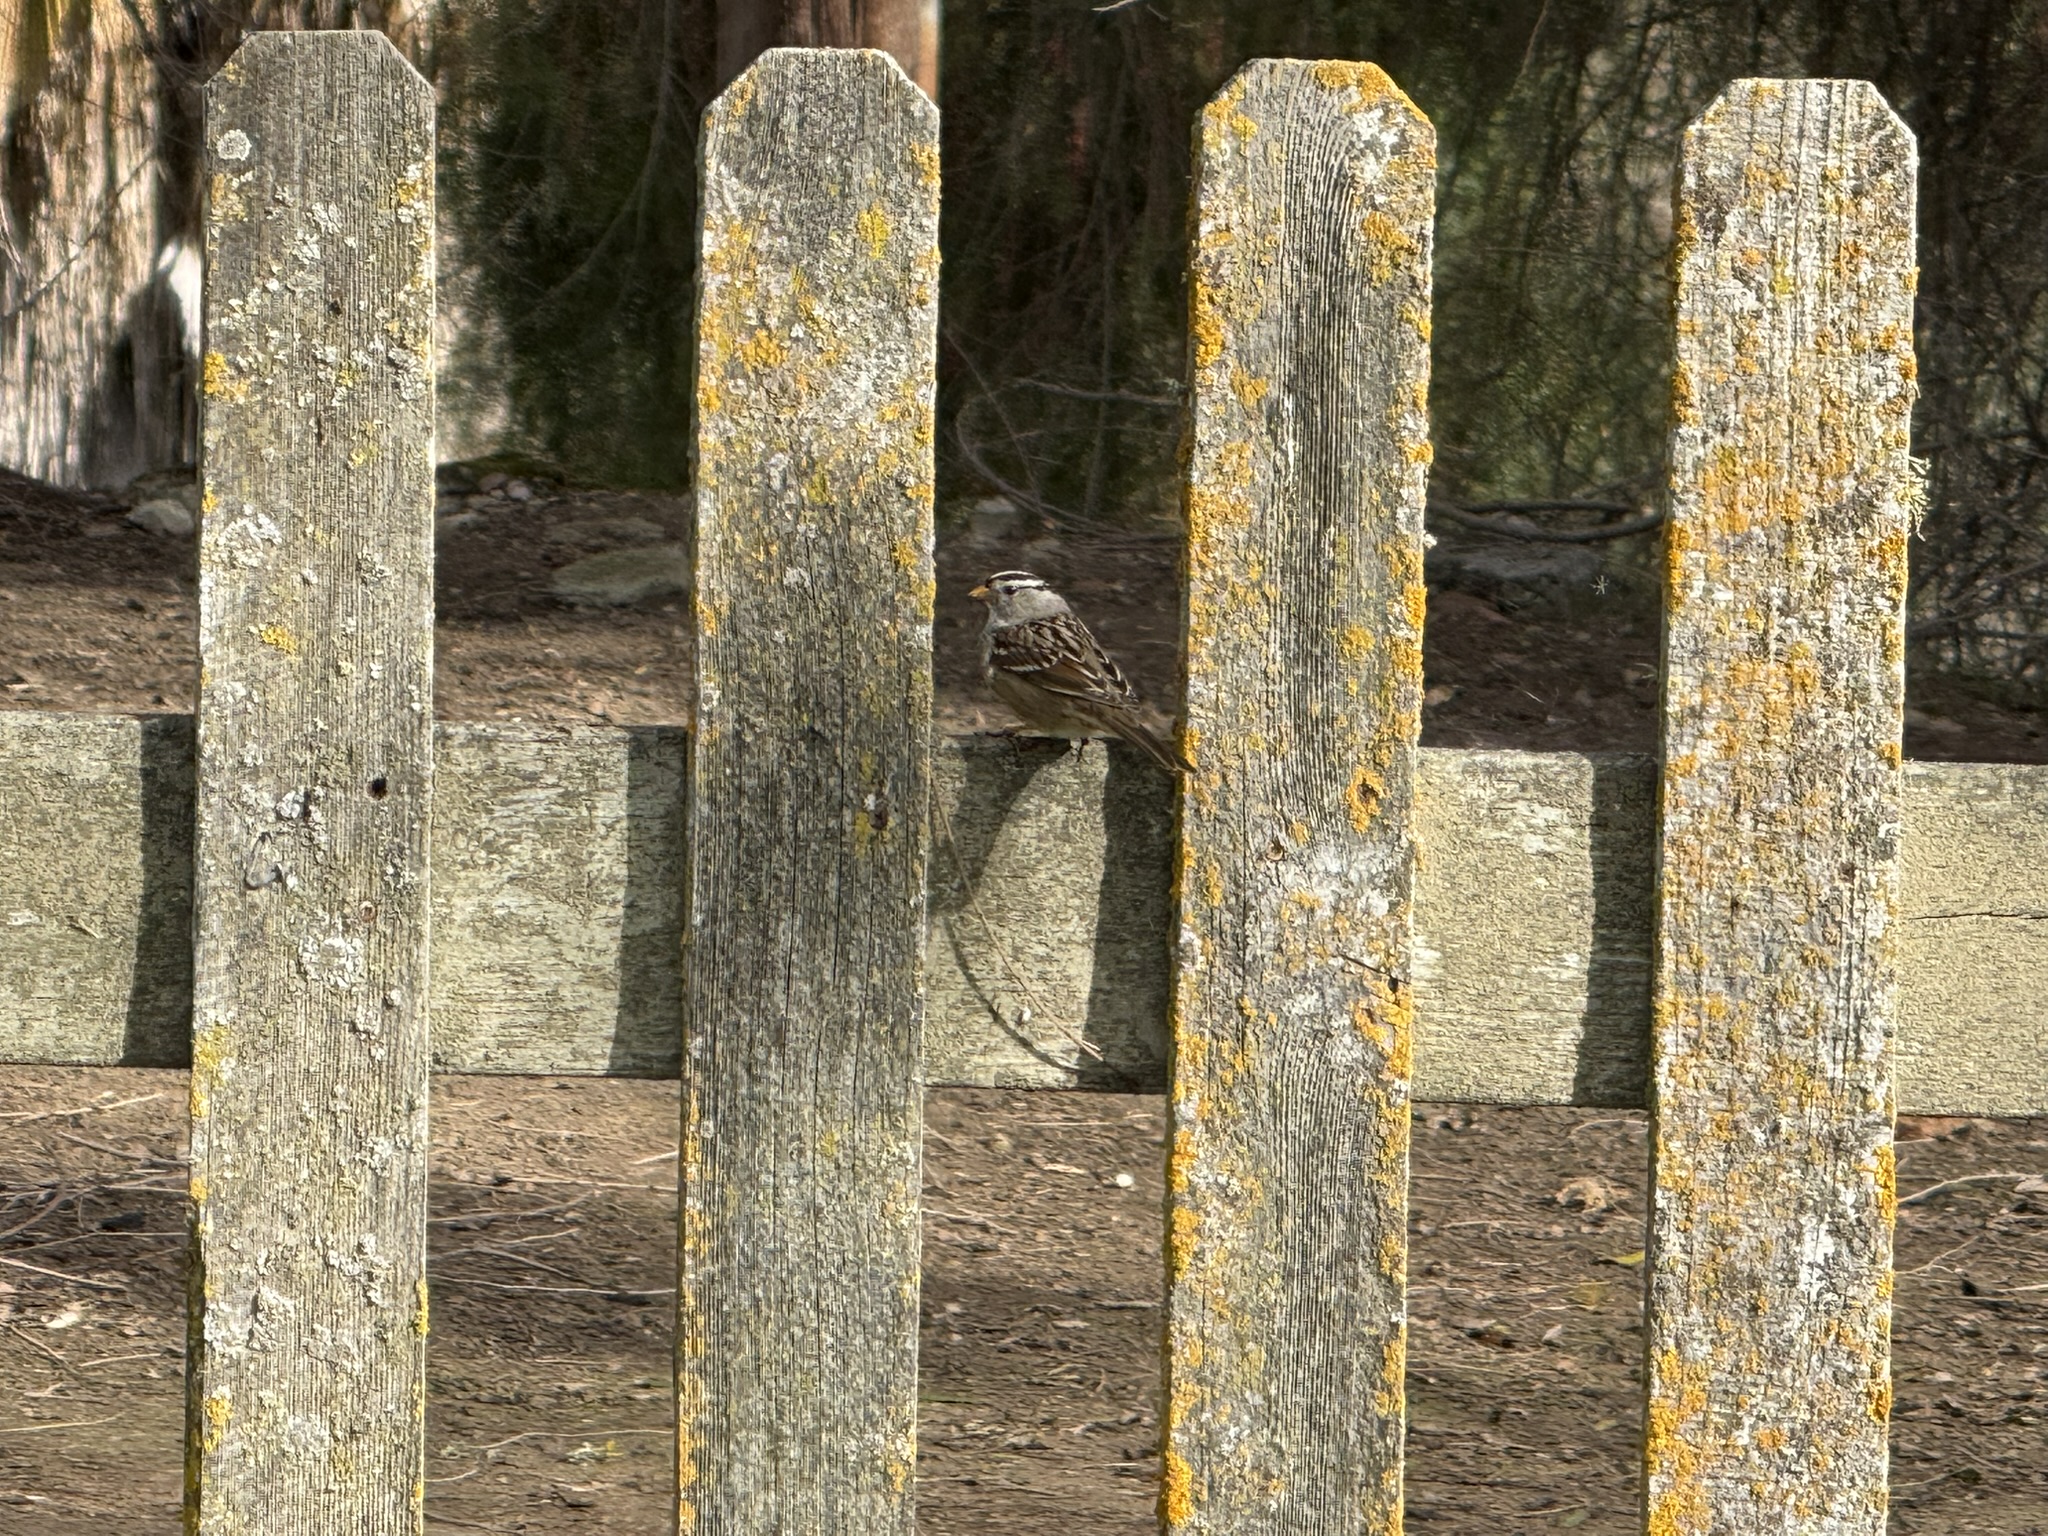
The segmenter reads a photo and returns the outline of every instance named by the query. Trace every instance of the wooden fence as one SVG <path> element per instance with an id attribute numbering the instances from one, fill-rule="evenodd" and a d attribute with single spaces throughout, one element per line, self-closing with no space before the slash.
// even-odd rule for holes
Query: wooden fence
<path id="1" fill-rule="evenodd" d="M 1902 606 L 1911 517 L 1913 143 L 1870 87 L 1844 81 L 1736 83 L 1689 134 L 1681 179 L 1664 759 L 1417 749 L 1434 141 L 1427 120 L 1371 65 L 1257 61 L 1200 120 L 1192 251 L 1186 783 L 1117 750 L 1060 758 L 995 739 L 931 740 L 932 452 L 939 175 L 935 110 L 879 53 L 770 52 L 707 118 L 698 330 L 697 731 L 432 725 L 432 106 L 425 86 L 376 35 L 295 33 L 252 38 L 211 86 L 199 718 L 0 714 L 0 1061 L 191 1067 L 193 1250 L 187 1499 L 200 1532 L 406 1531 L 420 1519 L 427 1302 L 424 1243 L 429 1070 L 681 1077 L 677 1439 L 682 1529 L 912 1532 L 922 1086 L 980 1083 L 1171 1093 L 1164 1523 L 1204 1535 L 1398 1530 L 1402 1456 L 1407 1132 L 1410 1098 L 1654 1108 L 1644 1518 L 1658 1536 L 1756 1529 L 1878 1533 L 1884 1525 L 1893 1112 L 2048 1113 L 2048 769 L 1901 762 Z"/>

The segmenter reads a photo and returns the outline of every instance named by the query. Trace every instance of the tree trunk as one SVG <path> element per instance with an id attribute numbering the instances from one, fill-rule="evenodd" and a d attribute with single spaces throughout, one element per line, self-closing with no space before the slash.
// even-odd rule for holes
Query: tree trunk
<path id="1" fill-rule="evenodd" d="M 135 7 L 82 0 L 0 0 L 0 464 L 63 485 L 119 485 L 144 471 L 192 463 L 198 426 L 193 384 L 199 353 L 199 88 L 247 31 L 315 27 L 381 29 L 416 61 L 425 47 L 426 9 L 418 0 L 184 0 Z"/>
<path id="2" fill-rule="evenodd" d="M 718 0 L 718 72 L 720 89 L 736 77 L 764 50 L 776 46 L 874 48 L 889 52 L 929 98 L 937 99 L 939 27 L 939 0 Z"/>
<path id="3" fill-rule="evenodd" d="M 159 113 L 151 62 L 126 8 L 80 0 L 28 0 L 0 9 L 0 264 L 0 462 L 51 481 L 71 484 L 120 482 L 151 466 L 189 460 L 192 419 L 176 384 L 186 362 L 177 289 L 197 298 L 197 257 L 157 240 L 155 156 Z"/>

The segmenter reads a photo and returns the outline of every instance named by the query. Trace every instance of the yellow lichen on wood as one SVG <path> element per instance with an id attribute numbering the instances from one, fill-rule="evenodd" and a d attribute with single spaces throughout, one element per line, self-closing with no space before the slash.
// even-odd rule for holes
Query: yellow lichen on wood
<path id="1" fill-rule="evenodd" d="M 1169 1528 L 1177 1529 L 1189 1524 L 1195 1512 L 1193 1493 L 1193 1471 L 1187 1459 L 1169 1447 L 1162 1455 L 1160 1510 L 1162 1518 Z"/>
<path id="2" fill-rule="evenodd" d="M 697 722 L 688 776 L 689 1010 L 726 1044 L 685 1051 L 677 1331 L 678 1500 L 685 1529 L 841 1525 L 908 1536 L 914 1523 L 918 1076 L 929 724 L 938 147 L 934 112 L 883 53 L 771 49 L 715 103 L 705 118 L 702 286 L 697 338 Z M 740 887 L 786 891 L 806 918 L 771 922 Z M 818 1379 L 805 1337 L 849 1363 L 829 1381 Z M 744 812 L 767 798 L 789 810 L 775 828 Z M 871 637 L 850 670 L 838 645 L 847 632 Z M 858 960 L 835 950 L 835 933 L 862 933 Z M 756 1257 L 771 1250 L 789 1258 L 764 1272 Z M 843 880 L 844 859 L 859 860 L 861 880 Z"/>
<path id="3" fill-rule="evenodd" d="M 232 371 L 225 355 L 218 351 L 210 351 L 203 357 L 202 366 L 201 391 L 205 398 L 229 404 L 240 403 L 248 398 L 250 387 L 249 381 Z"/>
<path id="4" fill-rule="evenodd" d="M 871 204 L 856 217 L 856 229 L 868 249 L 871 259 L 880 260 L 886 249 L 890 233 L 890 224 L 885 210 L 878 204 Z"/>
<path id="5" fill-rule="evenodd" d="M 1189 328 L 1195 369 L 1205 370 L 1213 365 L 1222 354 L 1225 339 L 1222 319 L 1212 291 L 1197 275 L 1190 282 L 1190 309 Z"/>
<path id="6" fill-rule="evenodd" d="M 1680 192 L 1662 814 L 1660 916 L 1652 1080 L 1655 1170 L 1649 1282 L 1650 1397 L 1645 1472 L 1650 1529 L 1661 1536 L 1800 1527 L 1824 1510 L 1828 1530 L 1879 1533 L 1884 1469 L 1882 1414 L 1890 1246 L 1888 1041 L 1898 993 L 1889 932 L 1897 909 L 1901 580 L 1909 476 L 1903 440 L 1889 424 L 1910 402 L 1911 378 L 1894 347 L 1911 330 L 1912 144 L 1869 87 L 1845 82 L 1741 82 L 1690 129 Z M 1803 1254 L 1790 1274 L 1777 1255 Z"/>
<path id="7" fill-rule="evenodd" d="M 1336 1519 L 1375 1530 L 1398 1527 L 1402 1289 L 1404 1283 L 1412 782 L 1420 704 L 1421 508 L 1428 453 L 1426 354 L 1433 147 L 1427 124 L 1371 65 L 1267 62 L 1251 64 L 1206 109 L 1200 130 L 1190 278 L 1191 427 L 1186 442 L 1188 730 L 1200 770 L 1182 784 L 1181 960 L 1175 983 L 1167 1452 L 1184 1466 L 1161 1505 L 1170 1530 L 1209 1534 Z M 1289 197 L 1287 183 L 1324 157 L 1344 165 L 1357 201 Z M 1245 1297 L 1295 1294 L 1297 1266 L 1325 1263 L 1340 1252 L 1339 1277 L 1317 1274 L 1319 1308 L 1246 1306 Z M 1281 1216 L 1281 1187 L 1334 1223 L 1311 1259 Z M 1307 1064 L 1344 1087 L 1310 1112 L 1277 1103 Z M 1317 1168 L 1310 1193 L 1279 1177 L 1280 1166 Z M 1357 325 L 1390 343 L 1367 359 L 1354 344 Z M 1311 1131 L 1290 1112 L 1313 1119 L 1316 1154 L 1288 1150 Z M 1354 424 L 1349 433 L 1301 429 L 1304 419 Z M 1300 389 L 1329 394 L 1308 417 Z"/>
<path id="8" fill-rule="evenodd" d="M 1416 237 L 1381 209 L 1374 208 L 1365 216 L 1362 227 L 1368 268 L 1374 281 L 1383 283 L 1389 280 L 1402 263 L 1413 258 L 1420 246 Z"/>
<path id="9" fill-rule="evenodd" d="M 230 1402 L 223 1394 L 212 1394 L 204 1398 L 201 1407 L 203 1427 L 199 1442 L 201 1453 L 210 1455 L 220 1447 L 233 1416 Z"/>

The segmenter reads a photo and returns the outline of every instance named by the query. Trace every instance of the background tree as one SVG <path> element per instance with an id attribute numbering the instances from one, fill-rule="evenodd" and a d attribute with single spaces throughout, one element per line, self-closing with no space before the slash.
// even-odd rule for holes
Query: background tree
<path id="1" fill-rule="evenodd" d="M 735 77 L 766 48 L 780 46 L 876 48 L 890 53 L 927 94 L 936 99 L 939 58 L 940 0 L 719 0 L 717 20 L 718 76 L 721 86 Z"/>
<path id="2" fill-rule="evenodd" d="M 426 13 L 407 0 L 0 0 L 0 389 L 0 463 L 60 483 L 119 484 L 140 471 L 191 462 L 197 432 L 191 373 L 198 346 L 200 87 L 248 29 L 367 26 L 382 29 L 418 57 L 426 38 Z"/>
<path id="3" fill-rule="evenodd" d="M 2048 0 L 1328 0 L 1081 4 L 1078 0 L 984 0 L 951 8 L 943 30 L 945 214 L 940 468 L 942 516 L 995 489 L 1065 525 L 1170 531 L 1175 523 L 1189 126 L 1198 107 L 1249 56 L 1367 57 L 1386 66 L 1437 124 L 1440 144 L 1433 494 L 1446 508 L 1520 497 L 1650 505 L 1658 492 L 1667 426 L 1669 192 L 1682 126 L 1736 75 L 1852 75 L 1874 79 L 1917 134 L 1922 154 L 1919 449 L 1929 464 L 1930 507 L 1915 562 L 1914 633 L 1932 657 L 2030 687 L 2048 680 L 2048 141 Z M 884 42 L 929 75 L 936 0 L 120 0 L 15 0 L 0 7 L 0 461 L 59 480 L 107 480 L 190 453 L 192 421 L 178 290 L 190 285 L 198 216 L 196 88 L 249 26 L 358 25 L 387 29 L 437 79 L 443 99 L 444 440 L 466 454 L 491 446 L 544 457 L 580 480 L 674 486 L 687 482 L 697 120 L 720 83 L 766 42 Z"/>
<path id="4" fill-rule="evenodd" d="M 177 303 L 157 270 L 153 77 L 129 13 L 85 0 L 17 0 L 0 8 L 0 326 L 0 462 L 41 477 L 62 481 L 123 479 L 154 462 L 173 461 L 188 452 L 188 423 L 175 388 L 160 386 L 182 363 Z"/>

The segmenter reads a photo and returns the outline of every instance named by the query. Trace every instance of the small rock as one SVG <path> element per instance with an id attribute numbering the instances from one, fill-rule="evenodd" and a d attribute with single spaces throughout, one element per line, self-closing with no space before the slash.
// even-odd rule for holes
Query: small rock
<path id="1" fill-rule="evenodd" d="M 1581 1176 L 1568 1181 L 1552 1197 L 1556 1205 L 1592 1214 L 1609 1209 L 1617 1203 L 1617 1192 L 1597 1177 Z"/>
<path id="2" fill-rule="evenodd" d="M 681 544 L 669 543 L 593 554 L 560 569 L 552 577 L 551 589 L 556 599 L 574 606 L 600 607 L 629 605 L 652 597 L 673 595 L 689 590 L 692 575 L 688 553 Z"/>
<path id="3" fill-rule="evenodd" d="M 504 473 L 494 471 L 481 476 L 477 483 L 478 490 L 487 493 L 497 491 L 507 485 L 511 477 Z"/>
<path id="4" fill-rule="evenodd" d="M 1590 591 L 1601 572 L 1602 556 L 1589 546 L 1527 546 L 1442 549 L 1431 551 L 1427 561 L 1427 579 L 1433 586 L 1462 591 L 1485 599 L 1504 609 L 1550 608 L 1563 609 Z"/>
<path id="5" fill-rule="evenodd" d="M 437 539 L 457 531 L 483 524 L 486 520 L 479 511 L 465 510 L 453 514 L 437 518 L 435 525 L 435 533 Z"/>
<path id="6" fill-rule="evenodd" d="M 981 498 L 970 508 L 968 520 L 970 537 L 976 541 L 992 543 L 1019 538 L 1029 531 L 1024 510 L 1008 496 L 997 494 Z"/>
<path id="7" fill-rule="evenodd" d="M 504 483 L 503 493 L 506 497 L 516 502 L 526 502 L 532 500 L 535 494 L 531 485 L 520 479 L 514 479 Z"/>
<path id="8" fill-rule="evenodd" d="M 195 532 L 196 523 L 192 513 L 180 500 L 164 497 L 144 502 L 131 510 L 126 519 L 129 524 L 154 534 L 181 538 L 190 537 Z"/>
<path id="9" fill-rule="evenodd" d="M 158 500 L 173 500 L 196 516 L 201 506 L 201 488 L 193 470 L 173 469 L 150 472 L 138 477 L 126 485 L 121 498 L 134 508 Z"/>
<path id="10" fill-rule="evenodd" d="M 649 519 L 633 516 L 587 519 L 557 524 L 549 528 L 546 537 L 550 544 L 592 549 L 658 543 L 666 537 L 665 530 Z"/>
<path id="11" fill-rule="evenodd" d="M 1113 1182 L 1117 1188 L 1127 1190 L 1134 1188 L 1136 1182 L 1134 1176 L 1127 1172 L 1119 1172 L 1114 1177 Z"/>

